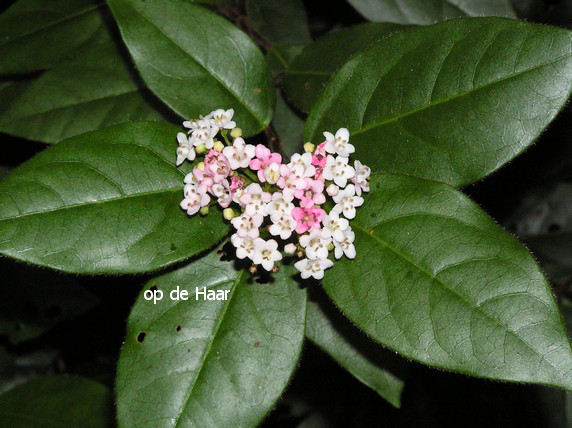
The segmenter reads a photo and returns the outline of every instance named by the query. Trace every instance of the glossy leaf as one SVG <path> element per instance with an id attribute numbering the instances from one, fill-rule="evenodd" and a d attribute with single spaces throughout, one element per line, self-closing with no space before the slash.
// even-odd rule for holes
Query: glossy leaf
<path id="1" fill-rule="evenodd" d="M 354 327 L 342 315 L 324 301 L 309 301 L 307 306 L 306 323 L 306 337 L 328 354 L 337 362 L 350 373 L 396 407 L 400 407 L 401 395 L 404 385 L 403 381 L 386 368 L 387 352 L 373 342 Z"/>
<path id="2" fill-rule="evenodd" d="M 113 417 L 113 398 L 111 393 L 105 386 L 87 379 L 63 376 L 46 376 L 28 382 L 12 389 L 0 396 L 0 418 L 3 426 L 14 428 L 59 427 L 105 428 L 112 425 Z"/>
<path id="3" fill-rule="evenodd" d="M 139 86 L 133 73 L 135 72 L 122 57 L 114 41 L 108 40 L 101 43 L 93 43 L 74 58 L 64 62 L 43 74 L 37 79 L 18 81 L 9 86 L 0 89 L 0 131 L 32 140 L 54 143 L 75 135 L 119 123 L 144 120 L 167 121 L 166 117 L 157 108 L 161 109 L 161 103 L 147 90 Z"/>
<path id="4" fill-rule="evenodd" d="M 509 0 L 347 0 L 353 7 L 368 20 L 378 22 L 388 22 L 408 24 L 420 24 L 425 25 L 454 18 L 485 16 L 516 17 Z"/>
<path id="5" fill-rule="evenodd" d="M 262 130 L 271 120 L 275 93 L 264 57 L 252 40 L 225 19 L 201 7 L 184 0 L 174 0 L 167 2 L 156 0 L 108 0 L 109 4 L 118 23 L 121 33 L 135 63 L 148 87 L 176 112 L 185 118 L 197 117 L 217 108 L 235 108 L 235 119 L 246 135 L 252 135 Z"/>
<path id="6" fill-rule="evenodd" d="M 310 42 L 311 38 L 306 14 L 302 0 L 284 0 L 278 1 L 256 0 L 246 0 L 246 7 L 247 16 L 251 26 L 268 41 L 272 43 L 285 44 L 304 44 Z"/>
<path id="7" fill-rule="evenodd" d="M 57 64 L 62 60 L 74 55 L 103 30 L 104 24 L 102 13 L 103 1 L 91 0 L 52 0 L 48 2 L 41 0 L 18 0 L 0 16 L 0 74 L 8 74 L 25 73 L 49 68 Z"/>
<path id="8" fill-rule="evenodd" d="M 399 25 L 383 23 L 379 24 L 367 23 L 327 34 L 311 44 L 305 47 L 301 54 L 295 57 L 290 64 L 284 77 L 282 86 L 288 97 L 300 110 L 308 113 L 322 92 L 327 82 L 337 69 L 350 59 L 356 52 L 369 46 L 376 40 L 408 27 Z"/>
<path id="9" fill-rule="evenodd" d="M 222 426 L 256 426 L 281 395 L 297 363 L 301 350 L 304 334 L 306 294 L 289 276 L 293 273 L 287 269 L 276 275 L 270 283 L 261 284 L 251 278 L 247 270 L 236 270 L 233 262 L 222 261 L 216 251 L 179 269 L 150 281 L 145 288 L 164 292 L 164 298 L 155 305 L 140 295 L 129 318 L 127 337 L 121 353 L 116 384 L 119 422 L 123 427 Z M 195 289 L 203 289 L 227 295 L 227 300 L 196 300 Z M 170 293 L 178 288 L 189 292 L 189 300 L 171 300 Z"/>
<path id="10" fill-rule="evenodd" d="M 324 278 L 324 287 L 339 308 L 372 338 L 407 357 L 432 366 L 487 378 L 552 385 L 572 389 L 572 353 L 566 331 L 550 288 L 541 271 L 525 247 L 498 226 L 463 194 L 445 184 L 397 175 L 381 174 L 373 176 L 370 193 L 352 225 L 356 235 L 356 260 L 339 260 Z"/>
<path id="11" fill-rule="evenodd" d="M 280 140 L 280 145 L 283 151 L 288 157 L 295 153 L 299 153 L 303 151 L 303 145 L 304 141 L 303 137 L 304 127 L 304 122 L 292 109 L 284 99 L 278 91 L 276 101 L 275 112 L 272 124 Z"/>
<path id="12" fill-rule="evenodd" d="M 206 217 L 196 216 L 189 218 L 179 206 L 182 196 L 184 169 L 175 167 L 176 136 L 179 127 L 151 122 L 124 124 L 84 134 L 64 141 L 44 151 L 16 169 L 0 183 L 0 253 L 27 262 L 75 273 L 130 273 L 151 271 L 192 256 L 212 246 L 226 234 L 227 228 L 219 211 L 215 209 Z"/>
<path id="13" fill-rule="evenodd" d="M 498 18 L 482 18 L 449 21 L 428 27 L 421 27 L 400 32 L 383 39 L 356 55 L 335 74 L 310 114 L 306 128 L 306 139 L 317 143 L 323 140 L 322 131 L 346 127 L 351 131 L 357 158 L 369 165 L 376 171 L 385 171 L 438 180 L 454 185 L 464 185 L 480 179 L 503 165 L 530 145 L 564 105 L 572 88 L 572 34 L 564 30 Z"/>

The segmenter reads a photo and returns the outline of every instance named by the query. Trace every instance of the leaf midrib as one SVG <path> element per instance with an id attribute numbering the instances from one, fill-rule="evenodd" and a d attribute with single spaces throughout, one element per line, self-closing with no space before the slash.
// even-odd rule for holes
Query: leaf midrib
<path id="1" fill-rule="evenodd" d="M 137 9 L 132 7 L 133 11 L 139 15 L 161 34 L 170 42 L 180 50 L 188 57 L 190 58 L 205 71 L 208 75 L 213 77 L 223 88 L 235 98 L 256 121 L 260 127 L 264 126 L 263 120 L 262 122 L 256 113 L 252 110 L 250 106 L 245 103 L 231 88 L 214 73 L 210 70 L 201 62 L 187 51 L 165 32 Z"/>
<path id="2" fill-rule="evenodd" d="M 381 239 L 377 236 L 371 234 L 359 224 L 356 224 L 352 227 L 366 236 L 377 242 L 383 246 L 433 280 L 442 287 L 442 288 L 458 298 L 463 303 L 508 332 L 545 361 L 562 376 L 566 376 L 566 373 L 554 365 L 533 347 L 515 332 L 483 310 L 480 306 L 475 305 L 454 289 L 449 286 L 438 277 L 431 272 L 420 265 L 413 259 L 400 251 Z M 379 226 L 379 224 L 371 227 L 373 228 Z"/>
<path id="3" fill-rule="evenodd" d="M 567 54 L 552 60 L 521 71 L 519 72 L 510 74 L 499 79 L 494 80 L 483 85 L 463 92 L 458 93 L 451 97 L 447 98 L 425 105 L 421 107 L 378 122 L 375 122 L 352 132 L 352 137 L 369 131 L 372 129 L 382 127 L 390 123 L 396 122 L 404 118 L 446 103 L 454 101 L 458 99 L 503 82 L 550 65 L 569 58 L 572 57 L 572 53 Z M 365 107 L 367 111 L 369 105 Z"/>
<path id="4" fill-rule="evenodd" d="M 194 389 L 202 373 L 211 350 L 223 321 L 228 310 L 231 305 L 232 299 L 244 274 L 245 270 L 241 270 L 238 274 L 231 288 L 229 295 L 221 312 L 212 333 L 212 340 L 209 341 L 199 364 L 199 369 L 195 378 L 189 388 L 180 410 L 178 414 L 175 418 L 175 423 L 173 428 L 178 428 L 180 420 L 191 398 Z"/>
<path id="5" fill-rule="evenodd" d="M 49 25 L 42 27 L 36 29 L 31 32 L 22 35 L 16 38 L 8 40 L 7 42 L 0 44 L 0 47 L 4 47 L 21 40 L 34 35 L 40 32 L 44 31 L 60 24 L 67 21 L 74 19 L 89 13 L 103 6 L 103 3 L 97 3 L 93 5 L 76 13 L 57 20 L 50 23 Z M 13 19 L 15 17 L 20 17 L 25 14 L 21 13 L 17 15 L 9 16 L 9 19 Z M 28 13 L 39 13 L 39 10 L 29 11 Z"/>

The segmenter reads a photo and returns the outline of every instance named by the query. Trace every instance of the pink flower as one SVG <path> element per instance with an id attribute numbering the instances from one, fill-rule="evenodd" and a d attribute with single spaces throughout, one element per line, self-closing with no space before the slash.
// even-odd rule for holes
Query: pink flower
<path id="1" fill-rule="evenodd" d="M 195 167 L 192 172 L 193 178 L 193 184 L 195 181 L 202 193 L 203 192 L 211 191 L 214 181 L 212 177 L 206 175 L 204 171 L 200 169 Z"/>
<path id="2" fill-rule="evenodd" d="M 237 176 L 232 176 L 231 179 L 230 189 L 231 193 L 235 193 L 237 189 L 242 189 L 244 186 L 245 182 L 244 178 Z"/>
<path id="3" fill-rule="evenodd" d="M 325 148 L 326 142 L 319 144 L 314 152 L 312 159 L 312 165 L 322 168 L 325 167 L 327 159 L 326 157 L 327 155 Z"/>
<path id="4" fill-rule="evenodd" d="M 211 176 L 215 183 L 219 183 L 228 177 L 231 170 L 230 165 L 227 158 L 221 153 L 211 149 L 205 157 L 205 174 Z"/>
<path id="5" fill-rule="evenodd" d="M 294 174 L 290 167 L 284 164 L 280 165 L 280 177 L 277 182 L 277 186 L 283 190 L 283 197 L 286 201 L 290 202 L 293 200 L 296 190 L 303 189 L 306 187 L 306 183 L 305 179 L 298 176 L 299 175 Z"/>
<path id="6" fill-rule="evenodd" d="M 295 229 L 296 233 L 300 234 L 304 233 L 309 230 L 314 229 L 320 229 L 321 227 L 320 223 L 322 219 L 326 213 L 323 209 L 314 207 L 310 208 L 303 208 L 297 207 L 292 210 L 292 217 L 296 220 L 297 224 Z"/>
<path id="7" fill-rule="evenodd" d="M 304 208 L 311 208 L 315 205 L 319 205 L 323 204 L 326 200 L 324 193 L 324 182 L 307 178 L 305 181 L 305 188 L 296 190 L 294 196 L 302 201 L 300 205 Z"/>
<path id="8" fill-rule="evenodd" d="M 249 216 L 254 216 L 255 214 L 259 214 L 265 216 L 264 208 L 265 204 L 271 200 L 271 194 L 262 190 L 261 186 L 257 183 L 251 183 L 246 189 L 244 193 L 240 198 L 240 202 L 245 205 L 245 214 Z"/>
<path id="9" fill-rule="evenodd" d="M 258 171 L 257 176 L 261 182 L 265 182 L 266 178 L 264 174 L 264 170 L 273 163 L 280 165 L 282 160 L 280 153 L 272 153 L 268 148 L 261 144 L 258 144 L 255 149 L 255 154 L 256 158 L 250 161 L 249 166 L 253 171 Z"/>

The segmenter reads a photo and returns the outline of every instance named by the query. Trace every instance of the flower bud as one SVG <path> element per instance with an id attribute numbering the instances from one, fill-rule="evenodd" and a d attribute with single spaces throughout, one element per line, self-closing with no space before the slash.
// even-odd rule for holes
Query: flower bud
<path id="1" fill-rule="evenodd" d="M 279 267 L 276 265 L 275 264 L 272 268 L 272 272 L 275 273 L 279 272 Z"/>
<path id="2" fill-rule="evenodd" d="M 238 215 L 237 214 L 232 208 L 227 208 L 223 210 L 223 215 L 224 219 L 229 220 L 229 221 Z"/>
<path id="3" fill-rule="evenodd" d="M 315 145 L 309 142 L 306 142 L 303 147 L 305 151 L 305 152 L 312 153 L 313 153 L 315 149 Z"/>
<path id="4" fill-rule="evenodd" d="M 230 134 L 232 138 L 238 138 L 242 136 L 242 129 L 237 127 L 231 130 Z"/>
<path id="5" fill-rule="evenodd" d="M 332 197 L 338 194 L 339 190 L 339 188 L 338 186 L 334 184 L 330 184 L 326 189 L 327 194 Z"/>
<path id="6" fill-rule="evenodd" d="M 298 255 L 296 256 L 300 258 L 304 257 L 304 252 L 300 250 L 301 251 L 298 251 L 296 255 Z"/>
<path id="7" fill-rule="evenodd" d="M 296 247 L 294 244 L 290 243 L 284 247 L 284 251 L 288 254 L 294 254 L 296 251 Z"/>
<path id="8" fill-rule="evenodd" d="M 207 206 L 203 206 L 205 207 L 200 208 L 199 213 L 204 216 L 208 214 L 209 210 L 209 207 Z"/>
<path id="9" fill-rule="evenodd" d="M 196 153 L 198 154 L 202 154 L 206 153 L 207 150 L 204 144 L 202 144 L 196 148 Z"/>
<path id="10" fill-rule="evenodd" d="M 334 248 L 334 244 L 332 241 L 327 247 L 328 251 L 332 251 Z"/>
<path id="11" fill-rule="evenodd" d="M 196 168 L 202 171 L 204 171 L 205 167 L 205 166 L 204 162 L 201 162 L 196 165 Z"/>
<path id="12" fill-rule="evenodd" d="M 222 152 L 223 148 L 225 147 L 223 143 L 217 140 L 214 144 L 213 149 L 218 152 Z"/>
<path id="13" fill-rule="evenodd" d="M 257 268 L 254 264 L 249 267 L 249 271 L 251 274 L 255 274 L 257 272 Z"/>

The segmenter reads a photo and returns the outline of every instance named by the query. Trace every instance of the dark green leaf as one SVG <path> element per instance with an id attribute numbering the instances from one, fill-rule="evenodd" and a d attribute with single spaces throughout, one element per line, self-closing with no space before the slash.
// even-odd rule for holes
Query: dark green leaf
<path id="1" fill-rule="evenodd" d="M 73 59 L 63 62 L 36 79 L 16 82 L 9 86 L 0 89 L 0 130 L 24 138 L 51 143 L 85 132 L 124 122 L 143 120 L 168 120 L 153 105 L 161 105 L 148 91 L 139 87 L 131 69 L 121 56 L 117 47 L 110 39 L 100 43 L 92 43 Z"/>
<path id="2" fill-rule="evenodd" d="M 370 23 L 359 25 L 346 29 L 327 34 L 315 42 L 305 47 L 302 53 L 293 59 L 284 77 L 283 87 L 289 99 L 300 109 L 306 113 L 310 110 L 322 92 L 327 82 L 337 69 L 347 61 L 354 54 L 360 50 L 369 46 L 376 40 L 408 27 L 394 24 L 376 24 Z"/>
<path id="3" fill-rule="evenodd" d="M 258 0 L 246 0 L 246 6 L 247 16 L 253 28 L 266 39 L 271 43 L 284 44 L 304 44 L 309 42 L 311 38 L 306 14 L 302 0 L 282 0 L 278 1 Z"/>
<path id="4" fill-rule="evenodd" d="M 306 294 L 290 277 L 291 269 L 284 269 L 268 283 L 260 284 L 252 279 L 247 270 L 235 270 L 232 262 L 221 261 L 216 251 L 175 271 L 150 281 L 144 290 L 155 289 L 164 293 L 164 298 L 155 305 L 140 295 L 129 318 L 127 337 L 120 358 L 116 385 L 118 405 L 118 418 L 121 425 L 126 427 L 219 426 L 256 426 L 281 395 L 297 363 L 303 343 L 306 302 Z M 227 291 L 227 300 L 196 300 L 195 288 L 201 288 L 220 293 Z M 189 301 L 172 301 L 169 294 L 178 288 L 189 292 Z"/>
<path id="5" fill-rule="evenodd" d="M 155 123 L 130 123 L 84 134 L 64 141 L 46 150 L 16 169 L 0 183 L 0 253 L 17 259 L 69 272 L 84 273 L 130 273 L 150 271 L 187 258 L 212 246 L 226 234 L 227 228 L 219 211 L 215 210 L 206 217 L 196 216 L 190 218 L 178 207 L 182 197 L 184 171 L 175 167 L 176 132 L 180 129 L 171 125 Z"/>
<path id="6" fill-rule="evenodd" d="M 276 79 L 282 75 L 287 69 L 292 60 L 304 50 L 304 45 L 274 45 L 268 52 L 266 56 L 269 68 L 274 78 Z"/>
<path id="7" fill-rule="evenodd" d="M 377 174 L 372 177 L 371 190 L 352 225 L 356 235 L 356 260 L 339 260 L 326 275 L 324 282 L 325 289 L 342 311 L 371 337 L 403 355 L 429 365 L 475 376 L 514 381 L 546 384 L 572 389 L 572 354 L 566 331 L 550 288 L 533 258 L 521 244 L 498 226 L 463 194 L 445 184 L 397 175 Z"/>
<path id="8" fill-rule="evenodd" d="M 9 74 L 24 73 L 49 68 L 57 64 L 62 60 L 73 55 L 103 30 L 104 24 L 101 10 L 103 1 L 91 0 L 51 0 L 47 2 L 43 0 L 19 0 L 0 16 L 0 74 Z"/>
<path id="9" fill-rule="evenodd" d="M 377 171 L 386 171 L 438 180 L 454 185 L 464 185 L 480 179 L 495 170 L 523 151 L 542 132 L 566 102 L 572 88 L 572 34 L 568 31 L 500 18 L 478 18 L 447 21 L 433 26 L 410 29 L 382 39 L 356 55 L 336 72 L 310 114 L 306 129 L 306 139 L 321 143 L 323 131 L 346 127 L 350 130 L 357 157 Z"/>
<path id="10" fill-rule="evenodd" d="M 280 140 L 280 145 L 284 153 L 289 156 L 295 153 L 302 151 L 303 143 L 304 121 L 291 109 L 278 90 L 277 92 L 275 111 L 272 124 Z"/>
<path id="11" fill-rule="evenodd" d="M 16 387 L 0 396 L 0 418 L 3 426 L 15 428 L 60 427 L 73 428 L 102 428 L 112 426 L 113 420 L 112 410 L 113 400 L 111 392 L 102 385 L 86 379 L 60 376 L 46 376 L 26 383 Z"/>
<path id="12" fill-rule="evenodd" d="M 109 4 L 118 23 L 123 37 L 139 71 L 149 88 L 176 112 L 185 118 L 197 117 L 217 108 L 234 108 L 237 123 L 247 135 L 255 134 L 264 128 L 271 120 L 275 93 L 264 57 L 255 44 L 243 33 L 225 19 L 201 7 L 184 0 L 174 0 L 167 2 L 156 0 L 108 0 Z"/>
<path id="13" fill-rule="evenodd" d="M 73 278 L 69 276 L 28 266 L 3 258 L 0 262 L 0 269 L 2 276 L 0 307 L 0 335 L 6 335 L 11 343 L 18 343 L 38 337 L 45 331 L 62 322 L 75 318 L 93 308 L 98 301 L 97 297 L 87 291 Z"/>
<path id="14" fill-rule="evenodd" d="M 306 337 L 313 342 L 355 377 L 371 388 L 396 407 L 400 407 L 401 395 L 404 384 L 402 380 L 397 377 L 385 367 L 387 363 L 386 352 L 355 328 L 338 312 L 324 301 L 308 301 L 306 320 Z"/>
<path id="15" fill-rule="evenodd" d="M 425 25 L 454 18 L 485 16 L 516 17 L 509 0 L 347 0 L 353 7 L 368 20 L 378 22 L 389 22 L 409 24 L 421 24 Z"/>

